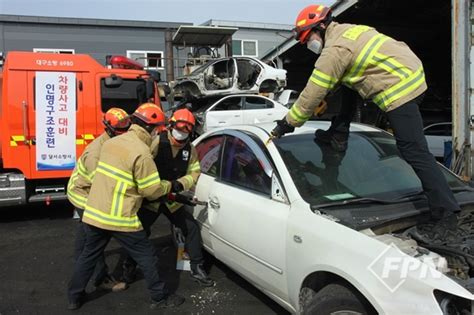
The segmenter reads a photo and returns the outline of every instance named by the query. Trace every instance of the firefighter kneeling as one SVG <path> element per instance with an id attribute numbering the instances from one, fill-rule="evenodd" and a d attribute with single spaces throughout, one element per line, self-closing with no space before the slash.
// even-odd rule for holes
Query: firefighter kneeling
<path id="1" fill-rule="evenodd" d="M 155 200 L 169 193 L 171 189 L 171 182 L 161 179 L 151 154 L 150 148 L 153 138 L 158 136 L 165 124 L 163 111 L 154 104 L 147 103 L 138 107 L 131 117 L 133 123 L 128 132 L 107 141 L 103 144 L 94 178 L 86 204 L 83 216 L 83 221 L 87 239 L 84 249 L 76 263 L 73 276 L 69 286 L 68 294 L 69 300 L 69 309 L 78 309 L 84 301 L 86 285 L 91 277 L 95 266 L 111 238 L 114 237 L 136 262 L 143 271 L 151 297 L 151 308 L 161 308 L 178 306 L 184 302 L 184 297 L 168 293 L 164 283 L 159 277 L 156 265 L 158 260 L 155 254 L 155 250 L 144 231 L 137 214 L 144 198 Z"/>

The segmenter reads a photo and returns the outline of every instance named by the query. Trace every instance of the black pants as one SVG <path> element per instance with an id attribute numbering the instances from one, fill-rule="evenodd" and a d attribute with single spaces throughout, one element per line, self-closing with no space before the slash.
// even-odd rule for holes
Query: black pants
<path id="1" fill-rule="evenodd" d="M 86 285 L 91 277 L 98 260 L 103 253 L 105 248 L 112 237 L 116 239 L 120 244 L 137 263 L 142 270 L 152 299 L 159 302 L 167 293 L 164 282 L 160 280 L 157 268 L 158 259 L 152 244 L 149 240 L 144 230 L 136 232 L 120 232 L 101 229 L 85 223 L 83 223 L 84 230 L 86 234 L 86 242 L 84 248 L 75 265 L 73 276 L 68 289 L 68 295 L 70 303 L 77 303 L 84 296 Z"/>
<path id="2" fill-rule="evenodd" d="M 422 118 L 418 106 L 419 99 L 414 99 L 394 110 L 387 112 L 387 117 L 389 121 L 395 137 L 398 149 L 402 157 L 410 164 L 421 181 L 423 189 L 428 199 L 428 202 L 434 219 L 439 219 L 449 215 L 456 211 L 461 210 L 451 190 L 434 157 L 429 151 L 426 139 L 424 135 Z"/>
<path id="3" fill-rule="evenodd" d="M 76 211 L 80 217 L 76 231 L 76 234 L 74 250 L 74 258 L 76 262 L 83 251 L 85 246 L 86 240 L 86 233 L 84 227 L 84 223 L 82 223 L 82 216 L 84 210 L 76 207 Z M 95 274 L 94 285 L 97 286 L 101 284 L 105 279 L 108 275 L 108 267 L 105 260 L 105 256 L 106 255 L 102 254 L 97 261 L 95 269 Z"/>
<path id="4" fill-rule="evenodd" d="M 143 208 L 139 210 L 138 215 L 143 227 L 149 237 L 151 233 L 151 227 L 162 212 L 172 224 L 181 229 L 185 237 L 185 248 L 190 258 L 190 264 L 193 265 L 202 264 L 204 260 L 201 248 L 201 239 L 199 227 L 193 216 L 182 207 L 172 213 L 168 209 L 163 203 L 157 212 L 149 210 Z M 124 265 L 134 265 L 136 264 L 129 256 L 124 260 Z"/>
<path id="5" fill-rule="evenodd" d="M 422 118 L 418 106 L 424 96 L 422 95 L 386 113 L 388 119 L 396 140 L 397 147 L 402 157 L 414 170 L 421 182 L 424 191 L 427 197 L 433 219 L 437 220 L 449 215 L 456 211 L 461 210 L 453 194 L 434 157 L 429 151 L 426 139 L 424 135 Z M 348 104 L 341 106 L 341 112 L 333 121 L 337 130 L 342 132 L 347 131 L 354 112 L 353 107 Z"/>

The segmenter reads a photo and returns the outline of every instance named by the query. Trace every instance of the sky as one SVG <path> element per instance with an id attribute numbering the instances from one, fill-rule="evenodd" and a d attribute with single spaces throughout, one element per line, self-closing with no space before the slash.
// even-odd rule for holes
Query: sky
<path id="1" fill-rule="evenodd" d="M 310 4 L 324 4 L 328 5 L 335 1 L 329 0 L 323 0 L 316 2 L 308 0 L 186 0 L 0 0 L 0 14 L 26 15 L 60 17 L 89 18 L 174 22 L 186 22 L 198 25 L 211 19 L 220 20 L 285 24 L 294 24 L 296 17 L 301 9 Z"/>

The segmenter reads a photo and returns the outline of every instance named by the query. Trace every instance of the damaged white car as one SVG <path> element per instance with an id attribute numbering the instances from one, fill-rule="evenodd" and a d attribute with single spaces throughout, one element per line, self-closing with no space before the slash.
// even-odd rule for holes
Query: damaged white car
<path id="1" fill-rule="evenodd" d="M 178 78 L 174 81 L 170 81 L 170 86 L 174 96 L 185 96 L 194 98 L 241 93 L 274 93 L 283 89 L 286 85 L 286 70 L 282 69 L 277 69 L 268 65 L 256 58 L 248 57 L 229 57 L 212 60 L 187 75 Z"/>
<path id="2" fill-rule="evenodd" d="M 237 126 L 212 130 L 195 140 L 201 163 L 202 174 L 198 181 L 195 192 L 198 199 L 207 201 L 207 205 L 193 208 L 194 216 L 201 225 L 204 246 L 211 253 L 292 313 L 315 314 L 472 314 L 474 297 L 474 257 L 473 252 L 474 190 L 446 169 L 441 168 L 462 209 L 459 215 L 461 227 L 471 233 L 463 242 L 449 245 L 419 244 L 409 237 L 409 231 L 429 213 L 426 197 L 421 192 L 420 182 L 411 167 L 399 157 L 394 138 L 381 130 L 358 124 L 352 124 L 347 152 L 343 153 L 334 152 L 330 146 L 314 143 L 314 129 L 328 129 L 329 122 L 308 122 L 292 134 L 267 142 L 274 123 L 257 126 Z"/>

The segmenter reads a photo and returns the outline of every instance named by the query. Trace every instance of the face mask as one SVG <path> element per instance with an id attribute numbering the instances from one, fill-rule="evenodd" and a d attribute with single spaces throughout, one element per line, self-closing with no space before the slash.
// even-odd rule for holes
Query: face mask
<path id="1" fill-rule="evenodd" d="M 318 55 L 321 53 L 323 46 L 322 48 L 322 44 L 319 40 L 313 39 L 315 40 L 308 41 L 307 46 L 308 49 Z"/>
<path id="2" fill-rule="evenodd" d="M 174 139 L 176 139 L 178 141 L 183 141 L 187 139 L 189 135 L 190 134 L 182 131 L 176 130 L 178 129 L 173 129 L 171 133 Z"/>

